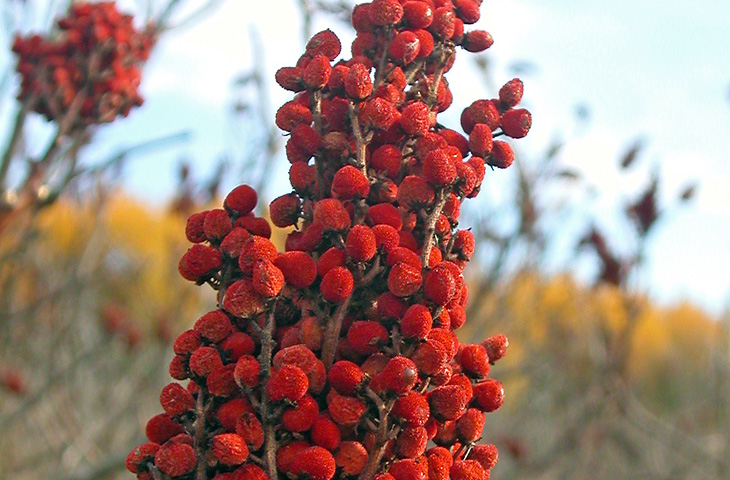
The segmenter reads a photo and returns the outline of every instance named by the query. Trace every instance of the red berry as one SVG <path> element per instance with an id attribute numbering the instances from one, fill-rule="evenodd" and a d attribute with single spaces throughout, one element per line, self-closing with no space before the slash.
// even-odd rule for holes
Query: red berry
<path id="1" fill-rule="evenodd" d="M 432 7 L 425 2 L 417 1 L 408 1 L 403 4 L 404 16 L 406 21 L 411 28 L 426 28 L 430 26 L 433 20 L 433 12 Z"/>
<path id="2" fill-rule="evenodd" d="M 315 204 L 313 215 L 315 222 L 320 222 L 324 230 L 339 231 L 347 229 L 351 223 L 350 217 L 344 206 L 339 200 L 332 198 L 327 198 L 319 201 Z"/>
<path id="3" fill-rule="evenodd" d="M 201 337 L 211 342 L 217 343 L 229 336 L 233 329 L 230 321 L 227 315 L 222 310 L 215 310 L 204 315 L 199 319 L 196 322 L 193 329 Z"/>
<path id="4" fill-rule="evenodd" d="M 252 284 L 255 291 L 264 297 L 270 298 L 278 295 L 284 285 L 285 281 L 283 273 L 270 260 L 262 259 L 254 265 L 252 277 Z"/>
<path id="5" fill-rule="evenodd" d="M 428 130 L 430 126 L 430 109 L 424 102 L 413 102 L 403 109 L 400 121 L 401 128 L 409 135 L 414 136 L 424 135 Z"/>
<path id="6" fill-rule="evenodd" d="M 307 376 L 300 368 L 293 365 L 284 365 L 273 373 L 266 385 L 266 393 L 269 398 L 274 401 L 279 401 L 285 399 L 291 402 L 295 402 L 304 396 L 309 388 L 309 384 Z"/>
<path id="7" fill-rule="evenodd" d="M 422 29 L 418 29 L 413 31 L 419 42 L 419 50 L 416 58 L 426 58 L 430 56 L 433 51 L 435 44 L 433 36 L 429 31 Z M 446 92 L 447 81 L 444 78 L 439 84 L 437 95 L 437 104 L 439 107 L 438 112 L 445 110 L 445 108 L 440 108 L 445 98 L 442 98 L 441 92 Z"/>
<path id="8" fill-rule="evenodd" d="M 347 269 L 343 267 L 335 267 L 325 274 L 320 285 L 320 291 L 323 298 L 328 301 L 334 303 L 340 303 L 349 297 L 353 290 L 354 286 L 354 280 L 351 272 Z"/>
<path id="9" fill-rule="evenodd" d="M 435 186 L 442 186 L 451 184 L 456 179 L 457 173 L 457 169 L 456 165 L 450 156 L 442 149 L 436 149 L 428 153 L 423 160 L 423 173 L 426 180 L 431 184 Z"/>
<path id="10" fill-rule="evenodd" d="M 498 459 L 498 451 L 495 445 L 491 444 L 484 444 L 482 445 L 475 445 L 472 449 L 469 456 L 470 459 L 478 461 L 486 471 L 496 466 Z"/>
<path id="11" fill-rule="evenodd" d="M 490 154 L 493 144 L 492 132 L 489 126 L 482 123 L 478 123 L 473 128 L 469 136 L 469 148 L 473 155 L 484 157 Z"/>
<path id="12" fill-rule="evenodd" d="M 495 167 L 504 169 L 510 166 L 514 160 L 514 153 L 510 145 L 504 141 L 494 140 L 491 155 L 487 158 L 487 163 Z"/>
<path id="13" fill-rule="evenodd" d="M 399 395 L 403 395 L 414 387 L 418 379 L 418 372 L 417 367 L 413 361 L 408 358 L 401 356 L 394 356 L 380 373 L 377 378 L 379 383 L 386 389 Z"/>
<path id="14" fill-rule="evenodd" d="M 477 100 L 462 112 L 461 119 L 461 124 L 464 131 L 468 134 L 470 134 L 475 125 L 481 123 L 488 125 L 491 130 L 495 130 L 500 125 L 500 114 L 494 103 L 488 100 Z"/>
<path id="15" fill-rule="evenodd" d="M 320 277 L 324 277 L 325 274 L 335 267 L 344 267 L 347 259 L 347 255 L 346 251 L 335 247 L 331 247 L 320 256 L 317 262 L 317 273 Z"/>
<path id="16" fill-rule="evenodd" d="M 422 339 L 425 339 L 431 328 L 433 322 L 431 313 L 429 309 L 423 305 L 416 304 L 409 307 L 404 313 L 400 324 L 401 334 L 407 337 Z M 428 282 L 428 275 L 427 277 L 427 284 Z"/>
<path id="17" fill-rule="evenodd" d="M 395 36 L 389 46 L 389 52 L 393 61 L 403 65 L 407 65 L 415 60 L 419 54 L 420 50 L 420 41 L 418 36 L 414 33 L 410 31 L 402 31 Z"/>
<path id="18" fill-rule="evenodd" d="M 360 110 L 358 117 L 361 127 L 365 129 L 372 129 L 384 131 L 390 129 L 398 120 L 399 112 L 392 103 L 380 97 L 376 97 L 366 101 Z"/>
<path id="19" fill-rule="evenodd" d="M 473 386 L 474 403 L 476 407 L 485 412 L 490 412 L 498 409 L 502 404 L 504 400 L 504 390 L 502 385 L 499 381 L 492 379 L 487 379 Z"/>
<path id="20" fill-rule="evenodd" d="M 387 253 L 398 247 L 400 238 L 397 230 L 391 226 L 382 224 L 380 225 L 376 225 L 372 228 L 375 238 L 377 250 Z"/>
<path id="21" fill-rule="evenodd" d="M 525 109 L 511 109 L 503 113 L 500 120 L 500 124 L 505 134 L 510 137 L 515 138 L 521 138 L 527 135 L 531 126 L 531 115 L 529 111 Z"/>
<path id="22" fill-rule="evenodd" d="M 435 9 L 432 23 L 428 29 L 435 35 L 443 39 L 450 39 L 454 34 L 456 18 L 452 8 L 446 6 Z"/>
<path id="23" fill-rule="evenodd" d="M 346 200 L 354 198 L 364 198 L 368 195 L 370 188 L 369 182 L 367 176 L 362 171 L 351 165 L 346 165 L 338 170 L 335 174 L 332 183 L 331 192 L 334 197 Z"/>
<path id="24" fill-rule="evenodd" d="M 395 461 L 390 466 L 387 473 L 391 475 L 396 480 L 427 480 L 428 470 L 420 467 L 414 459 L 408 458 Z"/>
<path id="25" fill-rule="evenodd" d="M 474 460 L 456 460 L 450 470 L 450 476 L 451 480 L 488 480 L 488 473 L 484 471 L 484 470 L 480 463 Z"/>
<path id="26" fill-rule="evenodd" d="M 139 467 L 145 463 L 153 460 L 155 455 L 161 446 L 156 443 L 145 443 L 136 447 L 130 452 L 126 458 L 125 465 L 129 472 L 136 474 L 140 472 Z"/>
<path id="27" fill-rule="evenodd" d="M 164 445 L 156 452 L 154 460 L 157 468 L 163 473 L 172 477 L 176 477 L 188 474 L 194 470 L 196 463 L 196 456 L 195 451 L 192 446 L 182 443 L 176 444 L 168 444 Z"/>
<path id="28" fill-rule="evenodd" d="M 489 360 L 489 362 L 493 364 L 504 356 L 509 345 L 508 338 L 502 334 L 501 334 L 487 338 L 484 342 L 480 343 L 486 350 Z"/>
<path id="29" fill-rule="evenodd" d="M 185 233 L 188 240 L 193 243 L 200 243 L 206 241 L 206 236 L 204 230 L 204 222 L 207 215 L 208 211 L 201 212 L 192 214 L 187 220 Z"/>
<path id="30" fill-rule="evenodd" d="M 173 416 L 180 415 L 194 408 L 195 406 L 195 401 L 191 394 L 183 387 L 177 383 L 171 383 L 163 387 L 160 396 L 160 404 L 168 415 Z"/>
<path id="31" fill-rule="evenodd" d="M 374 0 L 371 5 L 370 9 L 370 19 L 374 25 L 381 26 L 398 24 L 403 16 L 403 8 L 397 0 Z"/>
<path id="32" fill-rule="evenodd" d="M 231 284 L 226 291 L 222 305 L 223 309 L 234 316 L 244 318 L 249 318 L 260 313 L 264 310 L 264 304 L 263 299 L 255 290 L 251 281 L 247 280 L 240 280 Z"/>
<path id="33" fill-rule="evenodd" d="M 450 452 L 446 448 L 437 446 L 431 449 L 427 452 L 429 467 L 429 480 L 448 480 L 451 466 L 453 465 L 453 458 Z"/>
<path id="34" fill-rule="evenodd" d="M 284 228 L 296 225 L 299 219 L 301 206 L 301 202 L 299 198 L 296 194 L 290 193 L 277 198 L 270 203 L 269 210 L 271 220 L 274 225 L 280 228 Z"/>
<path id="35" fill-rule="evenodd" d="M 327 29 L 316 34 L 310 39 L 306 46 L 306 53 L 313 57 L 319 54 L 323 55 L 330 60 L 334 60 L 339 54 L 341 50 L 341 44 L 339 39 L 331 30 Z"/>
<path id="36" fill-rule="evenodd" d="M 444 129 L 439 130 L 438 135 L 445 139 L 449 146 L 453 146 L 457 148 L 461 154 L 462 158 L 467 156 L 469 152 L 468 140 L 464 136 L 457 132 L 453 130 L 444 128 Z"/>
<path id="37" fill-rule="evenodd" d="M 249 453 L 248 448 L 243 438 L 237 434 L 233 433 L 226 433 L 215 435 L 212 440 L 212 452 L 214 457 L 222 464 L 228 466 L 234 466 L 244 463 Z"/>
<path id="38" fill-rule="evenodd" d="M 493 43 L 493 38 L 488 32 L 481 30 L 475 30 L 465 34 L 463 39 L 461 45 L 465 50 L 474 53 L 481 52 L 491 47 Z"/>
<path id="39" fill-rule="evenodd" d="M 367 98 L 372 93 L 372 84 L 369 71 L 363 64 L 357 63 L 351 65 L 349 72 L 344 84 L 347 95 L 353 99 L 360 100 Z"/>
<path id="40" fill-rule="evenodd" d="M 333 388 L 341 395 L 355 395 L 358 386 L 362 383 L 364 378 L 362 370 L 355 363 L 345 360 L 341 360 L 334 363 L 328 373 L 328 379 Z"/>
<path id="41" fill-rule="evenodd" d="M 232 224 L 228 214 L 225 210 L 221 209 L 209 210 L 205 218 L 203 227 L 206 238 L 212 242 L 218 242 L 224 238 L 232 229 Z"/>
<path id="42" fill-rule="evenodd" d="M 296 455 L 291 462 L 289 470 L 293 475 L 301 475 L 310 480 L 331 480 L 334 476 L 336 468 L 336 464 L 333 455 L 327 450 L 318 446 L 314 446 L 303 450 Z"/>
<path id="43" fill-rule="evenodd" d="M 326 56 L 317 54 L 311 59 L 303 71 L 303 80 L 305 85 L 310 89 L 316 90 L 325 87 L 329 80 L 332 69 L 330 63 L 330 61 Z"/>
<path id="44" fill-rule="evenodd" d="M 421 270 L 405 263 L 398 263 L 392 267 L 388 275 L 387 283 L 389 291 L 394 295 L 398 297 L 404 297 L 412 295 L 418 291 L 422 282 Z"/>
<path id="45" fill-rule="evenodd" d="M 255 264 L 261 260 L 267 260 L 272 261 L 279 255 L 275 245 L 268 239 L 260 236 L 254 235 L 249 240 L 242 248 L 238 260 L 238 264 L 242 272 L 247 275 L 252 275 Z"/>
<path id="46" fill-rule="evenodd" d="M 347 340 L 349 345 L 355 353 L 362 355 L 367 355 L 375 353 L 379 350 L 379 345 L 387 342 L 389 337 L 388 332 L 385 327 L 378 322 L 372 321 L 354 321 L 347 332 Z"/>
<path id="47" fill-rule="evenodd" d="M 311 446 L 309 443 L 303 440 L 294 440 L 289 443 L 280 447 L 276 453 L 276 463 L 278 470 L 285 473 L 291 473 L 292 462 L 297 455 Z"/>
<path id="48" fill-rule="evenodd" d="M 290 91 L 298 92 L 304 89 L 302 80 L 303 70 L 298 67 L 285 67 L 278 69 L 275 75 L 276 82 L 283 88 Z"/>
<path id="49" fill-rule="evenodd" d="M 263 446 L 265 435 L 262 423 L 256 415 L 252 412 L 243 412 L 235 422 L 235 432 L 244 439 L 245 443 L 249 446 L 249 449 L 255 451 L 259 449 Z"/>
<path id="50" fill-rule="evenodd" d="M 397 455 L 402 458 L 417 458 L 425 452 L 428 441 L 428 435 L 426 429 L 420 426 L 418 427 L 407 427 L 402 430 L 396 439 L 395 446 Z"/>
<path id="51" fill-rule="evenodd" d="M 299 124 L 304 124 L 308 125 L 312 123 L 313 119 L 312 113 L 309 108 L 300 104 L 290 101 L 279 108 L 276 114 L 276 125 L 281 129 L 290 132 Z"/>
<path id="52" fill-rule="evenodd" d="M 357 475 L 363 470 L 367 463 L 368 459 L 368 452 L 364 446 L 359 442 L 355 441 L 345 441 L 340 444 L 340 446 L 335 456 L 335 461 L 338 468 L 341 468 L 344 475 Z"/>
<path id="53" fill-rule="evenodd" d="M 234 371 L 234 376 L 235 380 L 240 386 L 255 387 L 259 384 L 260 378 L 260 365 L 256 359 L 256 358 L 250 355 L 245 355 L 238 358 Z"/>
<path id="54" fill-rule="evenodd" d="M 520 103 L 523 93 L 523 82 L 518 78 L 514 78 L 505 84 L 499 91 L 499 99 L 506 108 L 511 108 Z"/>
<path id="55" fill-rule="evenodd" d="M 466 24 L 473 24 L 477 22 L 480 18 L 480 14 L 479 7 L 481 2 L 477 3 L 476 1 L 472 0 L 455 0 L 456 13 L 459 18 Z"/>
<path id="56" fill-rule="evenodd" d="M 357 398 L 348 396 L 343 396 L 333 392 L 328 398 L 328 411 L 334 422 L 339 425 L 347 427 L 356 425 L 361 419 L 367 409 L 365 403 L 361 400 Z"/>
<path id="57" fill-rule="evenodd" d="M 324 415 L 320 415 L 314 422 L 310 432 L 310 437 L 314 443 L 331 451 L 334 451 L 339 446 L 341 439 L 339 426 L 328 417 Z"/>
<path id="58" fill-rule="evenodd" d="M 369 207 L 367 213 L 367 217 L 371 224 L 376 225 L 383 224 L 391 226 L 397 230 L 401 229 L 403 225 L 403 221 L 397 208 L 390 204 L 383 203 L 375 205 Z"/>
<path id="59" fill-rule="evenodd" d="M 427 399 L 422 395 L 414 391 L 412 391 L 396 400 L 393 407 L 393 415 L 404 420 L 408 426 L 415 427 L 420 427 L 425 425 L 430 416 L 430 408 Z"/>
<path id="60" fill-rule="evenodd" d="M 172 420 L 168 414 L 159 414 L 150 418 L 146 425 L 145 433 L 150 442 L 162 444 L 174 436 L 184 432 L 183 427 L 178 423 Z"/>
<path id="61" fill-rule="evenodd" d="M 435 195 L 433 188 L 428 184 L 424 178 L 414 175 L 408 175 L 403 180 L 399 186 L 398 191 L 397 200 L 399 204 L 412 210 L 417 210 L 429 205 L 433 202 Z"/>
<path id="62" fill-rule="evenodd" d="M 234 259 L 238 258 L 243 247 L 247 242 L 251 235 L 246 229 L 239 227 L 235 227 L 231 231 L 222 241 L 220 245 L 220 251 L 229 258 Z"/>
<path id="63" fill-rule="evenodd" d="M 464 388 L 458 385 L 446 385 L 441 386 L 430 392 L 428 398 L 431 412 L 437 419 L 441 421 L 458 419 L 465 411 L 468 399 Z"/>
<path id="64" fill-rule="evenodd" d="M 178 271 L 186 280 L 195 281 L 199 281 L 209 276 L 215 271 L 221 267 L 221 258 L 220 251 L 214 248 L 198 244 L 194 244 L 182 257 L 178 265 Z"/>
<path id="65" fill-rule="evenodd" d="M 485 413 L 475 408 L 469 408 L 459 419 L 457 422 L 457 433 L 460 440 L 467 443 L 476 441 L 481 437 L 483 428 L 485 423 Z"/>
<path id="66" fill-rule="evenodd" d="M 291 432 L 306 432 L 311 428 L 319 414 L 319 409 L 317 403 L 312 396 L 306 395 L 297 401 L 297 405 L 293 407 L 287 407 L 281 415 L 281 426 L 285 429 Z"/>
<path id="67" fill-rule="evenodd" d="M 296 288 L 307 288 L 316 280 L 317 272 L 316 264 L 310 255 L 304 252 L 298 251 L 292 251 L 279 254 L 273 262 L 283 273 L 286 283 Z"/>
<path id="68" fill-rule="evenodd" d="M 372 259 L 377 252 L 376 241 L 375 236 L 371 228 L 364 225 L 355 225 L 350 231 L 346 238 L 346 248 L 348 256 L 355 262 L 366 262 Z"/>

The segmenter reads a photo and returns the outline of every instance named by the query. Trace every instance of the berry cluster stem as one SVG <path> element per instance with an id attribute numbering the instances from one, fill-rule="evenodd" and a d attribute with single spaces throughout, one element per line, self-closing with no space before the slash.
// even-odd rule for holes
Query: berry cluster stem
<path id="1" fill-rule="evenodd" d="M 348 112 L 356 144 L 356 158 L 357 166 L 367 177 L 367 171 L 366 150 L 368 142 L 363 136 L 354 102 L 350 101 L 348 109 Z"/>
<path id="2" fill-rule="evenodd" d="M 328 322 L 322 348 L 322 360 L 327 370 L 329 370 L 333 364 L 341 331 L 342 323 L 351 302 L 352 294 L 350 294 L 345 301 L 344 301 L 339 305 L 334 314 Z"/>
<path id="3" fill-rule="evenodd" d="M 195 410 L 196 414 L 196 419 L 194 425 L 194 442 L 197 459 L 196 480 L 206 480 L 207 476 L 206 471 L 206 453 L 208 448 L 206 434 L 205 423 L 205 419 L 207 411 L 205 404 L 206 389 L 204 387 L 199 390 L 197 397 Z"/>
<path id="4" fill-rule="evenodd" d="M 383 399 L 368 386 L 365 390 L 366 396 L 374 402 L 377 408 L 379 415 L 379 423 L 376 435 L 375 450 L 368 458 L 367 463 L 357 480 L 371 480 L 377 472 L 389 441 L 392 435 L 389 434 L 388 424 L 389 414 L 394 404 L 393 400 L 388 401 L 387 403 L 382 400 Z"/>
<path id="5" fill-rule="evenodd" d="M 432 212 L 429 214 L 424 223 L 424 239 L 423 248 L 421 254 L 421 262 L 424 266 L 428 265 L 428 260 L 434 240 L 434 235 L 436 223 L 441 214 L 449 192 L 445 189 L 441 189 L 437 191 L 435 203 Z"/>
<path id="6" fill-rule="evenodd" d="M 260 414 L 264 424 L 265 440 L 264 460 L 270 480 L 277 480 L 276 453 L 278 448 L 275 433 L 275 426 L 273 416 L 270 408 L 268 397 L 262 389 L 261 398 L 261 409 Z M 261 331 L 261 350 L 259 360 L 262 369 L 261 374 L 263 380 L 269 380 L 271 373 L 273 336 L 273 332 L 275 324 L 274 313 L 274 304 L 266 317 L 266 321 L 264 327 Z"/>

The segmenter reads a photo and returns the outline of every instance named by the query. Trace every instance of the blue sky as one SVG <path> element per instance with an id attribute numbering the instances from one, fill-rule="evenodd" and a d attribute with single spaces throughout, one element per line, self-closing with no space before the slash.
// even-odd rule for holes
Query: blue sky
<path id="1" fill-rule="evenodd" d="M 497 87 L 514 76 L 513 66 L 516 61 L 530 61 L 535 68 L 523 76 L 526 85 L 524 103 L 533 111 L 533 129 L 520 148 L 527 153 L 544 150 L 554 137 L 566 138 L 566 146 L 557 161 L 580 170 L 588 182 L 598 186 L 602 195 L 591 199 L 580 192 L 567 192 L 579 217 L 595 216 L 612 233 L 617 248 L 626 249 L 625 228 L 616 212 L 617 199 L 639 191 L 653 165 L 660 167 L 662 202 L 671 211 L 650 238 L 647 268 L 639 282 L 664 304 L 690 299 L 717 314 L 727 306 L 730 292 L 730 49 L 730 1 L 700 0 L 692 3 L 654 0 L 512 0 L 508 1 L 484 0 L 479 27 L 491 32 L 496 42 L 488 53 Z M 89 159 L 102 158 L 110 148 L 181 130 L 190 130 L 194 136 L 186 145 L 132 160 L 124 172 L 125 185 L 142 198 L 161 203 L 172 194 L 176 161 L 182 156 L 192 159 L 198 175 L 210 171 L 221 153 L 240 158 L 242 131 L 231 126 L 229 114 L 233 78 L 252 66 L 251 27 L 260 32 L 264 44 L 269 80 L 278 67 L 294 63 L 304 47 L 296 0 L 239 1 L 229 0 L 198 24 L 167 36 L 145 71 L 143 88 L 147 103 L 128 119 L 99 132 L 107 146 L 89 153 Z M 489 98 L 497 92 L 484 86 L 465 54 L 449 76 L 457 105 L 465 106 L 476 98 Z M 624 176 L 616 169 L 617 159 L 630 142 L 641 135 L 648 142 L 636 169 Z M 271 197 L 285 192 L 287 162 L 278 157 L 275 176 L 266 190 Z M 682 188 L 691 181 L 700 184 L 696 200 L 678 208 L 669 206 Z M 492 198 L 504 193 L 504 179 L 492 174 L 486 185 Z M 553 269 L 564 265 L 572 257 L 567 248 L 553 251 Z M 576 121 L 575 108 L 580 103 L 590 108 L 590 119 L 584 124 Z M 272 104 L 276 107 L 289 97 L 271 81 Z M 334 26 L 347 50 L 352 35 L 343 24 Z M 592 266 L 581 265 L 578 274 L 589 277 Z M 444 122 L 458 125 L 458 111 Z M 319 19 L 314 31 L 331 26 Z M 242 177 L 231 179 L 229 186 L 246 180 Z"/>

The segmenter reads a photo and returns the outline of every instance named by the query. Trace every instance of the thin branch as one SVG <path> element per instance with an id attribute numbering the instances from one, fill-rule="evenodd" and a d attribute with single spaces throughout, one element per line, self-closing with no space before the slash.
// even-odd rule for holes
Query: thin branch
<path id="1" fill-rule="evenodd" d="M 362 134 L 356 109 L 354 102 L 350 101 L 349 103 L 348 110 L 349 117 L 356 144 L 356 158 L 357 166 L 367 177 L 366 147 L 368 143 Z"/>
<path id="2" fill-rule="evenodd" d="M 0 186 L 3 185 L 6 176 L 15 151 L 22 137 L 22 132 L 26 117 L 30 107 L 30 102 L 26 101 L 22 105 L 16 116 L 12 133 L 7 147 L 0 162 Z"/>
<path id="3" fill-rule="evenodd" d="M 347 312 L 352 299 L 352 292 L 348 296 L 338 307 L 334 315 L 328 320 L 326 328 L 325 337 L 323 342 L 322 353 L 322 360 L 327 370 L 329 370 L 333 364 L 341 331 L 343 320 Z"/>
<path id="4" fill-rule="evenodd" d="M 194 423 L 194 442 L 197 460 L 197 467 L 195 476 L 196 480 L 206 480 L 206 453 L 207 441 L 205 427 L 205 419 L 207 412 L 205 404 L 206 389 L 205 386 L 201 386 L 197 395 L 196 406 L 196 419 Z"/>
<path id="5" fill-rule="evenodd" d="M 269 398 L 262 389 L 261 396 L 261 409 L 260 414 L 264 425 L 265 441 L 264 459 L 270 480 L 277 480 L 278 476 L 276 464 L 276 456 L 277 446 L 274 420 L 270 411 Z M 273 304 L 267 316 L 265 325 L 262 330 L 261 343 L 261 349 L 259 360 L 262 370 L 262 383 L 267 381 L 271 375 L 271 371 L 273 348 L 273 333 L 275 325 L 274 312 Z"/>
<path id="6" fill-rule="evenodd" d="M 193 26 L 198 22 L 202 21 L 205 17 L 212 14 L 215 10 L 218 7 L 222 4 L 224 0 L 208 0 L 205 4 L 201 6 L 196 10 L 178 22 L 174 25 L 170 25 L 168 22 L 172 11 L 168 12 L 165 24 L 161 25 L 159 32 L 164 31 L 179 30 Z"/>
<path id="7" fill-rule="evenodd" d="M 428 260 L 431 249 L 434 243 L 434 235 L 436 223 L 440 216 L 448 196 L 448 192 L 445 188 L 437 191 L 436 196 L 435 203 L 432 211 L 424 222 L 424 241 L 421 256 L 421 262 L 425 269 L 428 264 Z"/>

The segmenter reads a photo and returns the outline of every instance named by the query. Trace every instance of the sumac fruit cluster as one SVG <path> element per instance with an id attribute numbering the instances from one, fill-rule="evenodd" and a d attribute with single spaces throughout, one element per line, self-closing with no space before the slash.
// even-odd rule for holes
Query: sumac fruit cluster
<path id="1" fill-rule="evenodd" d="M 240 185 L 227 196 L 222 208 L 196 213 L 187 220 L 186 237 L 194 244 L 180 260 L 179 271 L 186 279 L 218 289 L 218 309 L 205 314 L 177 338 L 169 373 L 180 382 L 166 385 L 159 400 L 164 411 L 147 424 L 148 442 L 131 451 L 126 466 L 140 478 L 291 479 L 329 480 L 335 477 L 386 480 L 486 480 L 498 457 L 494 445 L 479 445 L 486 415 L 503 405 L 502 383 L 489 377 L 490 366 L 506 353 L 507 338 L 498 334 L 479 344 L 461 344 L 454 332 L 465 323 L 468 291 L 462 271 L 474 253 L 476 240 L 470 231 L 457 228 L 462 201 L 477 194 L 489 166 L 508 167 L 514 158 L 510 145 L 494 136 L 523 137 L 530 128 L 530 112 L 517 108 L 524 87 L 517 78 L 507 83 L 495 99 L 475 101 L 461 114 L 465 135 L 441 125 L 436 117 L 453 103 L 445 73 L 452 67 L 457 47 L 476 52 L 492 45 L 489 33 L 464 30 L 479 19 L 479 2 L 471 0 L 410 1 L 378 0 L 356 6 L 351 18 L 358 35 L 352 45 L 352 59 L 336 61 L 342 50 L 338 37 L 329 29 L 313 36 L 296 65 L 278 70 L 276 82 L 296 95 L 276 112 L 276 125 L 289 135 L 286 147 L 292 190 L 269 204 L 271 224 L 293 228 L 281 253 L 270 240 L 271 227 L 265 218 L 255 217 L 256 191 Z"/>
<path id="2" fill-rule="evenodd" d="M 154 40 L 153 28 L 141 32 L 135 27 L 131 16 L 120 13 L 114 2 L 85 3 L 79 2 L 70 5 L 67 16 L 58 20 L 58 34 L 53 36 L 32 35 L 15 37 L 12 50 L 20 57 L 16 68 L 22 77 L 19 100 L 28 103 L 31 110 L 44 115 L 47 119 L 68 122 L 67 131 L 94 124 L 110 122 L 120 115 L 126 116 L 133 107 L 141 105 L 142 99 L 138 91 L 141 76 L 140 65 L 147 59 Z"/>

